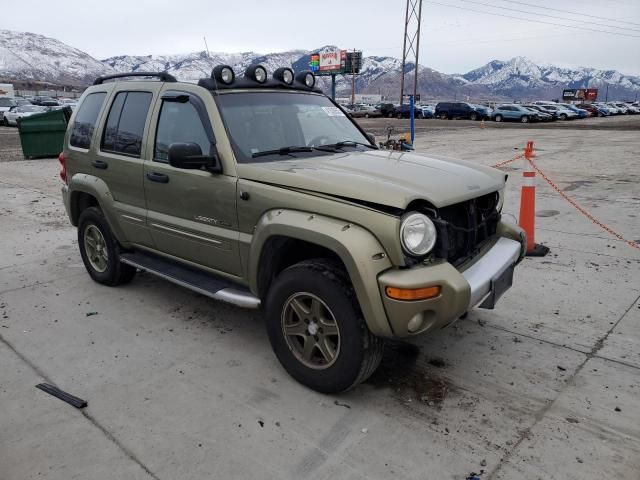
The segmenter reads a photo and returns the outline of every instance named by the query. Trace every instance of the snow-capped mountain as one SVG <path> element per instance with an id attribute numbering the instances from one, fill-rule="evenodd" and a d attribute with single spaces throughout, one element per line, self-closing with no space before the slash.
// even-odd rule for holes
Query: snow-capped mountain
<path id="1" fill-rule="evenodd" d="M 307 69 L 311 51 L 297 50 L 267 54 L 251 52 L 235 53 L 209 53 L 202 51 L 183 54 L 136 56 L 128 55 L 116 56 L 100 61 L 81 51 L 54 39 L 30 33 L 0 30 L 0 80 L 27 82 L 47 82 L 60 85 L 87 86 L 96 76 L 119 72 L 144 71 L 166 71 L 183 81 L 194 82 L 209 75 L 214 65 L 229 64 L 239 75 L 251 64 L 263 64 L 270 72 L 281 66 L 289 66 L 297 71 Z M 559 98 L 564 88 L 609 88 L 609 98 L 617 99 L 633 98 L 640 90 L 640 77 L 625 75 L 617 71 L 588 68 L 567 68 L 545 64 L 538 64 L 524 57 L 515 57 L 508 61 L 494 60 L 479 68 L 463 74 L 444 74 L 420 65 L 418 69 L 419 78 L 418 90 L 424 98 L 437 99 L 544 99 Z M 382 94 L 394 101 L 399 92 L 401 73 L 401 61 L 394 57 L 370 56 L 364 57 L 361 72 L 356 78 L 356 90 L 362 93 Z M 351 88 L 351 76 L 337 76 L 337 91 L 345 95 Z M 410 88 L 415 70 L 413 63 L 405 66 L 407 86 Z M 320 77 L 318 83 L 321 88 L 329 89 L 329 77 Z"/>
<path id="2" fill-rule="evenodd" d="M 609 85 L 609 89 L 612 94 L 628 92 L 640 92 L 640 77 L 623 75 L 619 72 L 612 70 L 605 71 L 591 68 L 565 68 L 547 64 L 537 64 L 524 57 L 516 57 L 506 61 L 494 60 L 483 66 L 460 76 L 471 84 L 483 85 L 493 92 L 513 97 L 538 96 L 550 93 L 559 95 L 564 88 L 597 88 L 602 89 Z"/>
<path id="3" fill-rule="evenodd" d="M 0 29 L 0 78 L 28 81 L 48 82 L 63 85 L 86 85 L 98 76 L 112 71 L 109 67 L 84 52 L 69 46 L 55 39 L 27 32 L 16 32 Z"/>

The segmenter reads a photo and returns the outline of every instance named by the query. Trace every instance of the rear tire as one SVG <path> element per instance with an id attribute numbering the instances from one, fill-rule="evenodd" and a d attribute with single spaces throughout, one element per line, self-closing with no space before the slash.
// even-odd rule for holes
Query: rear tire
<path id="1" fill-rule="evenodd" d="M 478 119 L 478 115 L 474 112 L 475 113 L 471 113 L 470 118 L 470 120 L 475 121 Z"/>
<path id="2" fill-rule="evenodd" d="M 448 119 L 448 115 L 446 113 L 442 113 L 441 115 L 440 113 L 440 119 L 444 120 Z"/>
<path id="3" fill-rule="evenodd" d="M 559 119 L 564 121 L 568 119 L 567 115 L 565 114 L 560 114 L 559 117 Z"/>
<path id="4" fill-rule="evenodd" d="M 503 118 L 502 115 L 496 115 L 494 118 L 495 121 L 498 122 L 502 122 Z"/>
<path id="5" fill-rule="evenodd" d="M 9 122 L 7 118 L 3 118 L 5 119 L 3 120 L 4 124 L 6 127 L 10 127 L 10 126 Z"/>
<path id="6" fill-rule="evenodd" d="M 136 268 L 120 262 L 119 256 L 121 248 L 112 233 L 103 212 L 97 207 L 87 207 L 80 215 L 78 222 L 78 242 L 82 259 L 86 269 L 94 281 L 109 286 L 115 286 L 129 282 L 135 276 Z"/>
<path id="7" fill-rule="evenodd" d="M 279 361 L 290 375 L 305 386 L 322 393 L 339 393 L 350 389 L 368 378 L 375 370 L 381 361 L 384 342 L 370 332 L 363 318 L 352 286 L 342 265 L 334 261 L 320 258 L 300 262 L 286 269 L 276 278 L 267 295 L 265 314 L 267 331 L 273 349 Z"/>

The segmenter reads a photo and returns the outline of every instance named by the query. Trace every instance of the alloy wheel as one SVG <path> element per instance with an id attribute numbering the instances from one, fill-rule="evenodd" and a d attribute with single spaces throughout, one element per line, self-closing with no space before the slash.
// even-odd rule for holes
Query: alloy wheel
<path id="1" fill-rule="evenodd" d="M 102 233 L 96 225 L 90 224 L 85 228 L 84 235 L 84 245 L 88 260 L 92 267 L 97 272 L 101 273 L 106 271 L 108 264 L 108 254 L 106 242 Z"/>
<path id="2" fill-rule="evenodd" d="M 281 321 L 282 332 L 289 348 L 296 358 L 304 365 L 312 369 L 321 370 L 330 367 L 338 358 L 340 350 L 340 331 L 334 315 L 329 307 L 317 296 L 307 292 L 298 292 L 289 297 L 283 306 Z"/>

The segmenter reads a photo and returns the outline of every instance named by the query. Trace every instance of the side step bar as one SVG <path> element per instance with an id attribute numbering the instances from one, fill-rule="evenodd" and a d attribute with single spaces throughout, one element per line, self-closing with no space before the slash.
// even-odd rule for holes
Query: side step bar
<path id="1" fill-rule="evenodd" d="M 121 262 L 158 276 L 173 283 L 214 299 L 245 308 L 258 309 L 261 303 L 260 299 L 247 289 L 231 281 L 172 261 L 153 254 L 138 251 L 131 253 L 125 253 L 120 256 Z"/>

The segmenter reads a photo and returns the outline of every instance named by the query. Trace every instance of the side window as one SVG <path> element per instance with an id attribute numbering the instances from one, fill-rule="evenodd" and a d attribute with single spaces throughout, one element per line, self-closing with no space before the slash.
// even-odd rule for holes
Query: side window
<path id="1" fill-rule="evenodd" d="M 96 121 L 105 99 L 107 93 L 101 92 L 90 94 L 86 97 L 80 106 L 73 125 L 70 140 L 70 145 L 75 147 L 89 149 L 95 127 Z"/>
<path id="2" fill-rule="evenodd" d="M 173 143 L 195 143 L 199 145 L 204 155 L 211 155 L 213 136 L 209 134 L 210 129 L 208 123 L 205 125 L 196 105 L 200 100 L 191 96 L 187 102 L 163 100 L 157 126 L 153 160 L 160 162 L 168 163 L 168 148 Z"/>
<path id="3" fill-rule="evenodd" d="M 112 104 L 105 127 L 101 146 L 101 150 L 135 156 L 140 156 L 144 128 L 152 97 L 150 92 L 118 92 Z"/>

